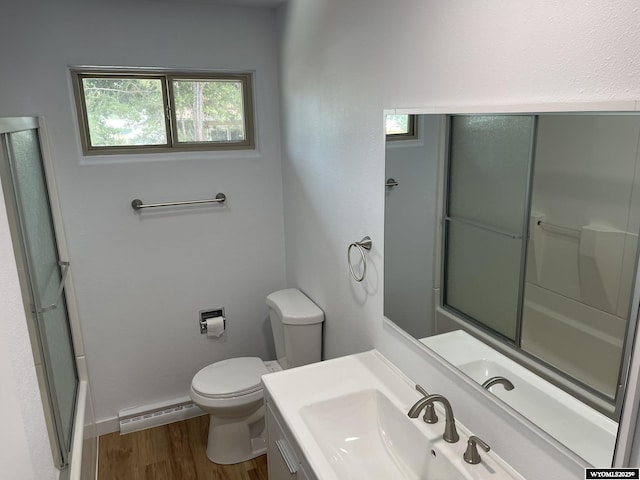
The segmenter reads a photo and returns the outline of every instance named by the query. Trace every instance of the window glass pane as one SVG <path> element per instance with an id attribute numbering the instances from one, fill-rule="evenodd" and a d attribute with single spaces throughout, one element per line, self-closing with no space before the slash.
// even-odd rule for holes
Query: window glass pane
<path id="1" fill-rule="evenodd" d="M 227 143 L 246 141 L 243 94 L 243 85 L 241 80 L 187 80 L 177 79 L 172 81 L 175 107 L 177 138 L 179 143 L 198 142 L 214 142 Z"/>
<path id="2" fill-rule="evenodd" d="M 168 141 L 166 132 L 164 106 L 162 90 L 162 81 L 159 79 L 139 78 L 82 78 L 91 147 L 111 146 L 166 145 Z"/>
<path id="3" fill-rule="evenodd" d="M 408 113 L 403 115 L 387 115 L 385 123 L 385 133 L 388 135 L 405 135 L 410 133 L 410 123 Z"/>

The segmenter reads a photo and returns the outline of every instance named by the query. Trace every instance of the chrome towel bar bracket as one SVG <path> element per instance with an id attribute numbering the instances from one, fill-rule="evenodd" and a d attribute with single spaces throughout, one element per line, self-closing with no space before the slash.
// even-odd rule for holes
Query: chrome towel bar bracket
<path id="1" fill-rule="evenodd" d="M 355 242 L 350 244 L 348 248 L 347 255 L 348 264 L 351 275 L 355 281 L 359 282 L 363 281 L 366 275 L 366 269 L 367 265 L 366 258 L 364 250 L 371 250 L 372 246 L 372 239 L 368 236 L 364 236 L 360 242 Z M 355 274 L 351 260 L 351 249 L 354 247 L 358 248 L 361 256 L 363 266 L 362 269 L 362 273 L 359 277 Z"/>
<path id="2" fill-rule="evenodd" d="M 194 200 L 173 202 L 160 203 L 150 204 L 145 204 L 139 199 L 134 199 L 131 203 L 132 208 L 136 211 L 145 208 L 151 208 L 160 207 L 177 206 L 210 203 L 224 203 L 226 200 L 226 195 L 223 193 L 218 193 L 215 198 L 211 199 Z"/>

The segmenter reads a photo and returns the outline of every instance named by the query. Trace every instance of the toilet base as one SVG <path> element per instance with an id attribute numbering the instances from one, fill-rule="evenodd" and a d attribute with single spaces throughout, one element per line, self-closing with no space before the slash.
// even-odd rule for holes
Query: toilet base
<path id="1" fill-rule="evenodd" d="M 265 410 L 263 405 L 248 418 L 238 419 L 221 418 L 214 415 L 209 415 L 210 419 L 209 432 L 207 448 L 207 457 L 214 463 L 226 465 L 240 463 L 257 457 L 266 453 Z"/>

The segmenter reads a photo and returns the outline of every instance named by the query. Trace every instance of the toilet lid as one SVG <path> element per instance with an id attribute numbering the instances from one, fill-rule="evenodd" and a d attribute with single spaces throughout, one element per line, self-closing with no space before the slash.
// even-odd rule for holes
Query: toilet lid
<path id="1" fill-rule="evenodd" d="M 261 376 L 268 373 L 263 361 L 257 357 L 240 357 L 221 361 L 214 363 L 203 368 L 195 375 L 192 381 L 192 388 L 198 393 L 204 396 L 217 397 L 226 397 L 252 393 L 261 389 Z"/>

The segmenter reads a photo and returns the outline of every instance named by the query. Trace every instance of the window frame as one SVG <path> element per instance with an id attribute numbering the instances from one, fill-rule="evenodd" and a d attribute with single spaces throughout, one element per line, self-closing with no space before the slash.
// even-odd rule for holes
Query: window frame
<path id="1" fill-rule="evenodd" d="M 399 141 L 414 140 L 418 139 L 418 116 L 413 114 L 406 114 L 408 118 L 408 133 L 390 134 L 385 134 L 386 141 Z"/>
<path id="2" fill-rule="evenodd" d="M 177 152 L 206 151 L 255 150 L 255 122 L 253 92 L 253 74 L 248 72 L 183 71 L 138 69 L 111 69 L 71 68 L 71 73 L 82 151 L 85 156 Z M 91 145 L 91 134 L 89 127 L 83 81 L 86 78 L 122 78 L 160 80 L 162 85 L 162 96 L 167 143 L 158 145 L 135 145 L 97 146 Z M 240 81 L 242 85 L 242 95 L 244 119 L 245 139 L 241 141 L 225 142 L 178 142 L 177 123 L 173 88 L 173 80 L 212 81 L 218 80 L 227 81 Z"/>

